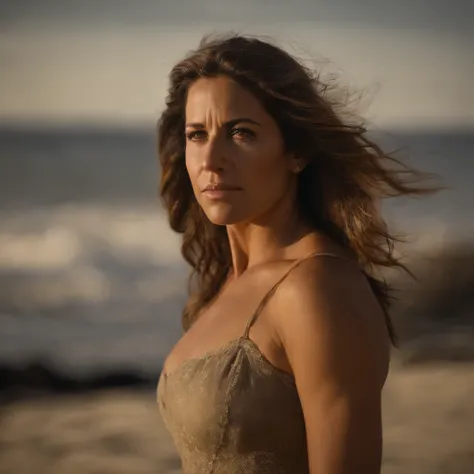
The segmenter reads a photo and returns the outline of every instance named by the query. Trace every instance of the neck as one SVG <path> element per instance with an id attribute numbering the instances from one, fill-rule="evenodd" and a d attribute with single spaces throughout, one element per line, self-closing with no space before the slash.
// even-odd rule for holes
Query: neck
<path id="1" fill-rule="evenodd" d="M 253 266 L 267 262 L 294 257 L 294 244 L 311 231 L 296 211 L 296 199 L 286 199 L 283 203 L 279 202 L 274 208 L 256 220 L 227 226 L 227 230 L 232 257 L 233 277 L 238 277 L 247 269 Z"/>

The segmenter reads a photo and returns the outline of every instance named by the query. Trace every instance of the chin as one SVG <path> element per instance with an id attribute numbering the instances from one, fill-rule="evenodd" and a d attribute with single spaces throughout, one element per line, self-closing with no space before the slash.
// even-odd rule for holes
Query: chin
<path id="1" fill-rule="evenodd" d="M 246 220 L 246 213 L 239 212 L 232 206 L 219 205 L 217 206 L 211 206 L 208 208 L 203 208 L 204 211 L 207 217 L 213 224 L 221 226 L 225 226 L 235 224 Z"/>

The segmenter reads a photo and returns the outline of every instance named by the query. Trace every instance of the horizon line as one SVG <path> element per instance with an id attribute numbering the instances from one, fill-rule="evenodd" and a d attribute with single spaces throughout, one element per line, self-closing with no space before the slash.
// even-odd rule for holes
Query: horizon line
<path id="1" fill-rule="evenodd" d="M 11 132 L 70 132 L 75 131 L 104 133 L 117 131 L 130 132 L 156 132 L 157 121 L 135 121 L 117 122 L 99 121 L 79 120 L 75 121 L 71 120 L 62 121 L 26 120 L 17 121 L 13 120 L 2 120 L 0 117 L 0 133 Z M 386 124 L 368 123 L 366 126 L 369 133 L 447 133 L 474 134 L 474 123 L 449 123 L 445 124 L 435 123 L 422 123 L 402 125 L 403 124 Z"/>

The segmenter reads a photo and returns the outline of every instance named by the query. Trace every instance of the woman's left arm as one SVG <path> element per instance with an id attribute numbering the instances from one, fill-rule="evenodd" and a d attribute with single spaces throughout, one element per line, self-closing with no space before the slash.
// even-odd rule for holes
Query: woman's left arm
<path id="1" fill-rule="evenodd" d="M 382 311 L 362 273 L 346 262 L 332 259 L 316 259 L 296 269 L 278 299 L 277 320 L 278 333 L 294 375 L 303 410 L 306 427 L 310 474 L 379 474 L 381 469 L 382 447 L 381 392 L 388 372 L 390 343 Z"/>

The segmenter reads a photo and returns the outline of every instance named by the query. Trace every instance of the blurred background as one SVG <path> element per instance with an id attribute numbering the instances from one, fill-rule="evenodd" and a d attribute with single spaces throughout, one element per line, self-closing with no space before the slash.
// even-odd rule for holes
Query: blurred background
<path id="1" fill-rule="evenodd" d="M 401 0 L 393 2 L 370 0 L 251 0 L 231 1 L 73 0 L 0 0 L 0 427 L 0 473 L 180 473 L 177 457 L 157 411 L 154 391 L 164 357 L 181 334 L 180 313 L 185 300 L 187 269 L 180 258 L 180 239 L 170 231 L 158 198 L 159 171 L 155 149 L 155 125 L 164 104 L 168 72 L 206 33 L 231 31 L 270 37 L 306 63 L 364 97 L 356 108 L 368 122 L 373 134 L 384 148 L 401 150 L 396 156 L 425 171 L 439 173 L 447 189 L 429 198 L 383 202 L 383 214 L 394 229 L 409 236 L 398 252 L 418 277 L 418 283 L 398 274 L 388 275 L 401 288 L 392 312 L 401 337 L 401 350 L 396 350 L 384 401 L 385 435 L 384 473 L 474 473 L 474 217 L 471 209 L 474 204 L 474 4 L 469 0 Z"/>

